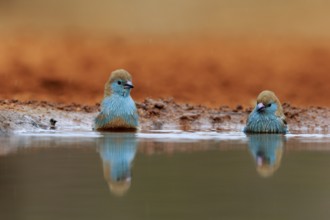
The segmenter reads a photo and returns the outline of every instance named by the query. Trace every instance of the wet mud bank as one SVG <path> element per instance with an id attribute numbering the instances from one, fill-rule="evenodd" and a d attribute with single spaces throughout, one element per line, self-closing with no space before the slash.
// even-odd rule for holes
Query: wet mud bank
<path id="1" fill-rule="evenodd" d="M 252 108 L 239 105 L 235 108 L 231 108 L 227 106 L 221 106 L 217 108 L 211 108 L 200 105 L 183 104 L 175 102 L 173 99 L 145 99 L 144 101 L 136 103 L 140 119 L 140 126 L 142 131 L 155 130 L 167 130 L 178 129 L 188 131 L 215 131 L 222 132 L 241 131 Z M 62 104 L 43 101 L 34 101 L 0 100 L 0 130 L 1 134 L 13 134 L 23 132 L 34 132 L 49 130 L 55 130 L 72 132 L 77 130 L 84 131 L 92 131 L 93 120 L 99 109 L 99 104 L 91 106 L 73 103 L 69 104 Z M 329 124 L 330 109 L 325 107 L 315 107 L 299 108 L 284 102 L 283 107 L 289 126 L 290 132 L 297 133 L 329 133 Z"/>

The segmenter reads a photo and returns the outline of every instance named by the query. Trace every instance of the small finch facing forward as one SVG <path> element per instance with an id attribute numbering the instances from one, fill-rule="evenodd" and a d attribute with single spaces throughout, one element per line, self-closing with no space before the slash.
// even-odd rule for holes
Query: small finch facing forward
<path id="1" fill-rule="evenodd" d="M 125 70 L 120 69 L 112 72 L 109 79 L 105 85 L 104 92 L 104 97 L 101 106 L 101 111 L 96 117 L 94 122 L 94 126 L 95 130 L 103 131 L 120 130 L 136 130 L 138 127 L 138 116 L 136 107 L 135 103 L 131 97 L 130 92 L 133 87 L 131 75 Z"/>
<path id="2" fill-rule="evenodd" d="M 257 102 L 256 106 L 249 116 L 247 122 L 245 129 L 244 127 L 244 132 L 249 133 L 287 133 L 287 126 L 280 101 L 272 91 L 266 91 L 261 92 L 257 98 Z"/>

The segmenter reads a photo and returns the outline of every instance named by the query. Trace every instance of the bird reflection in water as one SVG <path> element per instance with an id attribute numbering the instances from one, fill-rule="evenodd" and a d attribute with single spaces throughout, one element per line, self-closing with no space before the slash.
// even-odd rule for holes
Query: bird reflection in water
<path id="1" fill-rule="evenodd" d="M 132 163 L 136 154 L 137 149 L 137 145 L 136 138 L 134 133 L 109 133 L 99 141 L 99 152 L 102 160 L 104 177 L 108 184 L 110 190 L 114 195 L 119 196 L 123 196 L 127 192 L 131 185 L 131 176 Z"/>
<path id="2" fill-rule="evenodd" d="M 273 175 L 279 168 L 281 163 L 283 152 L 283 148 L 284 144 L 285 136 L 280 134 L 252 134 L 248 136 L 248 144 L 249 150 L 253 157 L 256 163 L 256 168 L 259 175 L 263 177 L 269 177 Z"/>

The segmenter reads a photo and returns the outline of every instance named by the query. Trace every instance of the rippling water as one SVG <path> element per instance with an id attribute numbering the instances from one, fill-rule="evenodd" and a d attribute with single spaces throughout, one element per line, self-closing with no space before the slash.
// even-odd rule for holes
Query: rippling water
<path id="1" fill-rule="evenodd" d="M 1 137 L 0 152 L 0 214 L 2 219 L 146 219 L 279 219 L 328 219 L 330 212 L 330 135 L 256 135 L 246 136 L 241 133 L 220 133 L 202 132 L 190 133 L 178 131 L 156 131 L 148 133 L 129 134 L 125 133 L 110 133 L 106 134 L 86 132 L 69 134 L 57 133 L 22 134 L 17 136 Z"/>

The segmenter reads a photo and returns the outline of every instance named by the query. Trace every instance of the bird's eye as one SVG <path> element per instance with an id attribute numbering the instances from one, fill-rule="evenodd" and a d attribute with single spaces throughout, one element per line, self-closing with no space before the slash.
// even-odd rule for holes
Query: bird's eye
<path id="1" fill-rule="evenodd" d="M 117 81 L 118 85 L 121 85 L 123 83 L 121 81 Z"/>
<path id="2" fill-rule="evenodd" d="M 265 107 L 271 107 L 271 103 L 270 103 Z"/>

